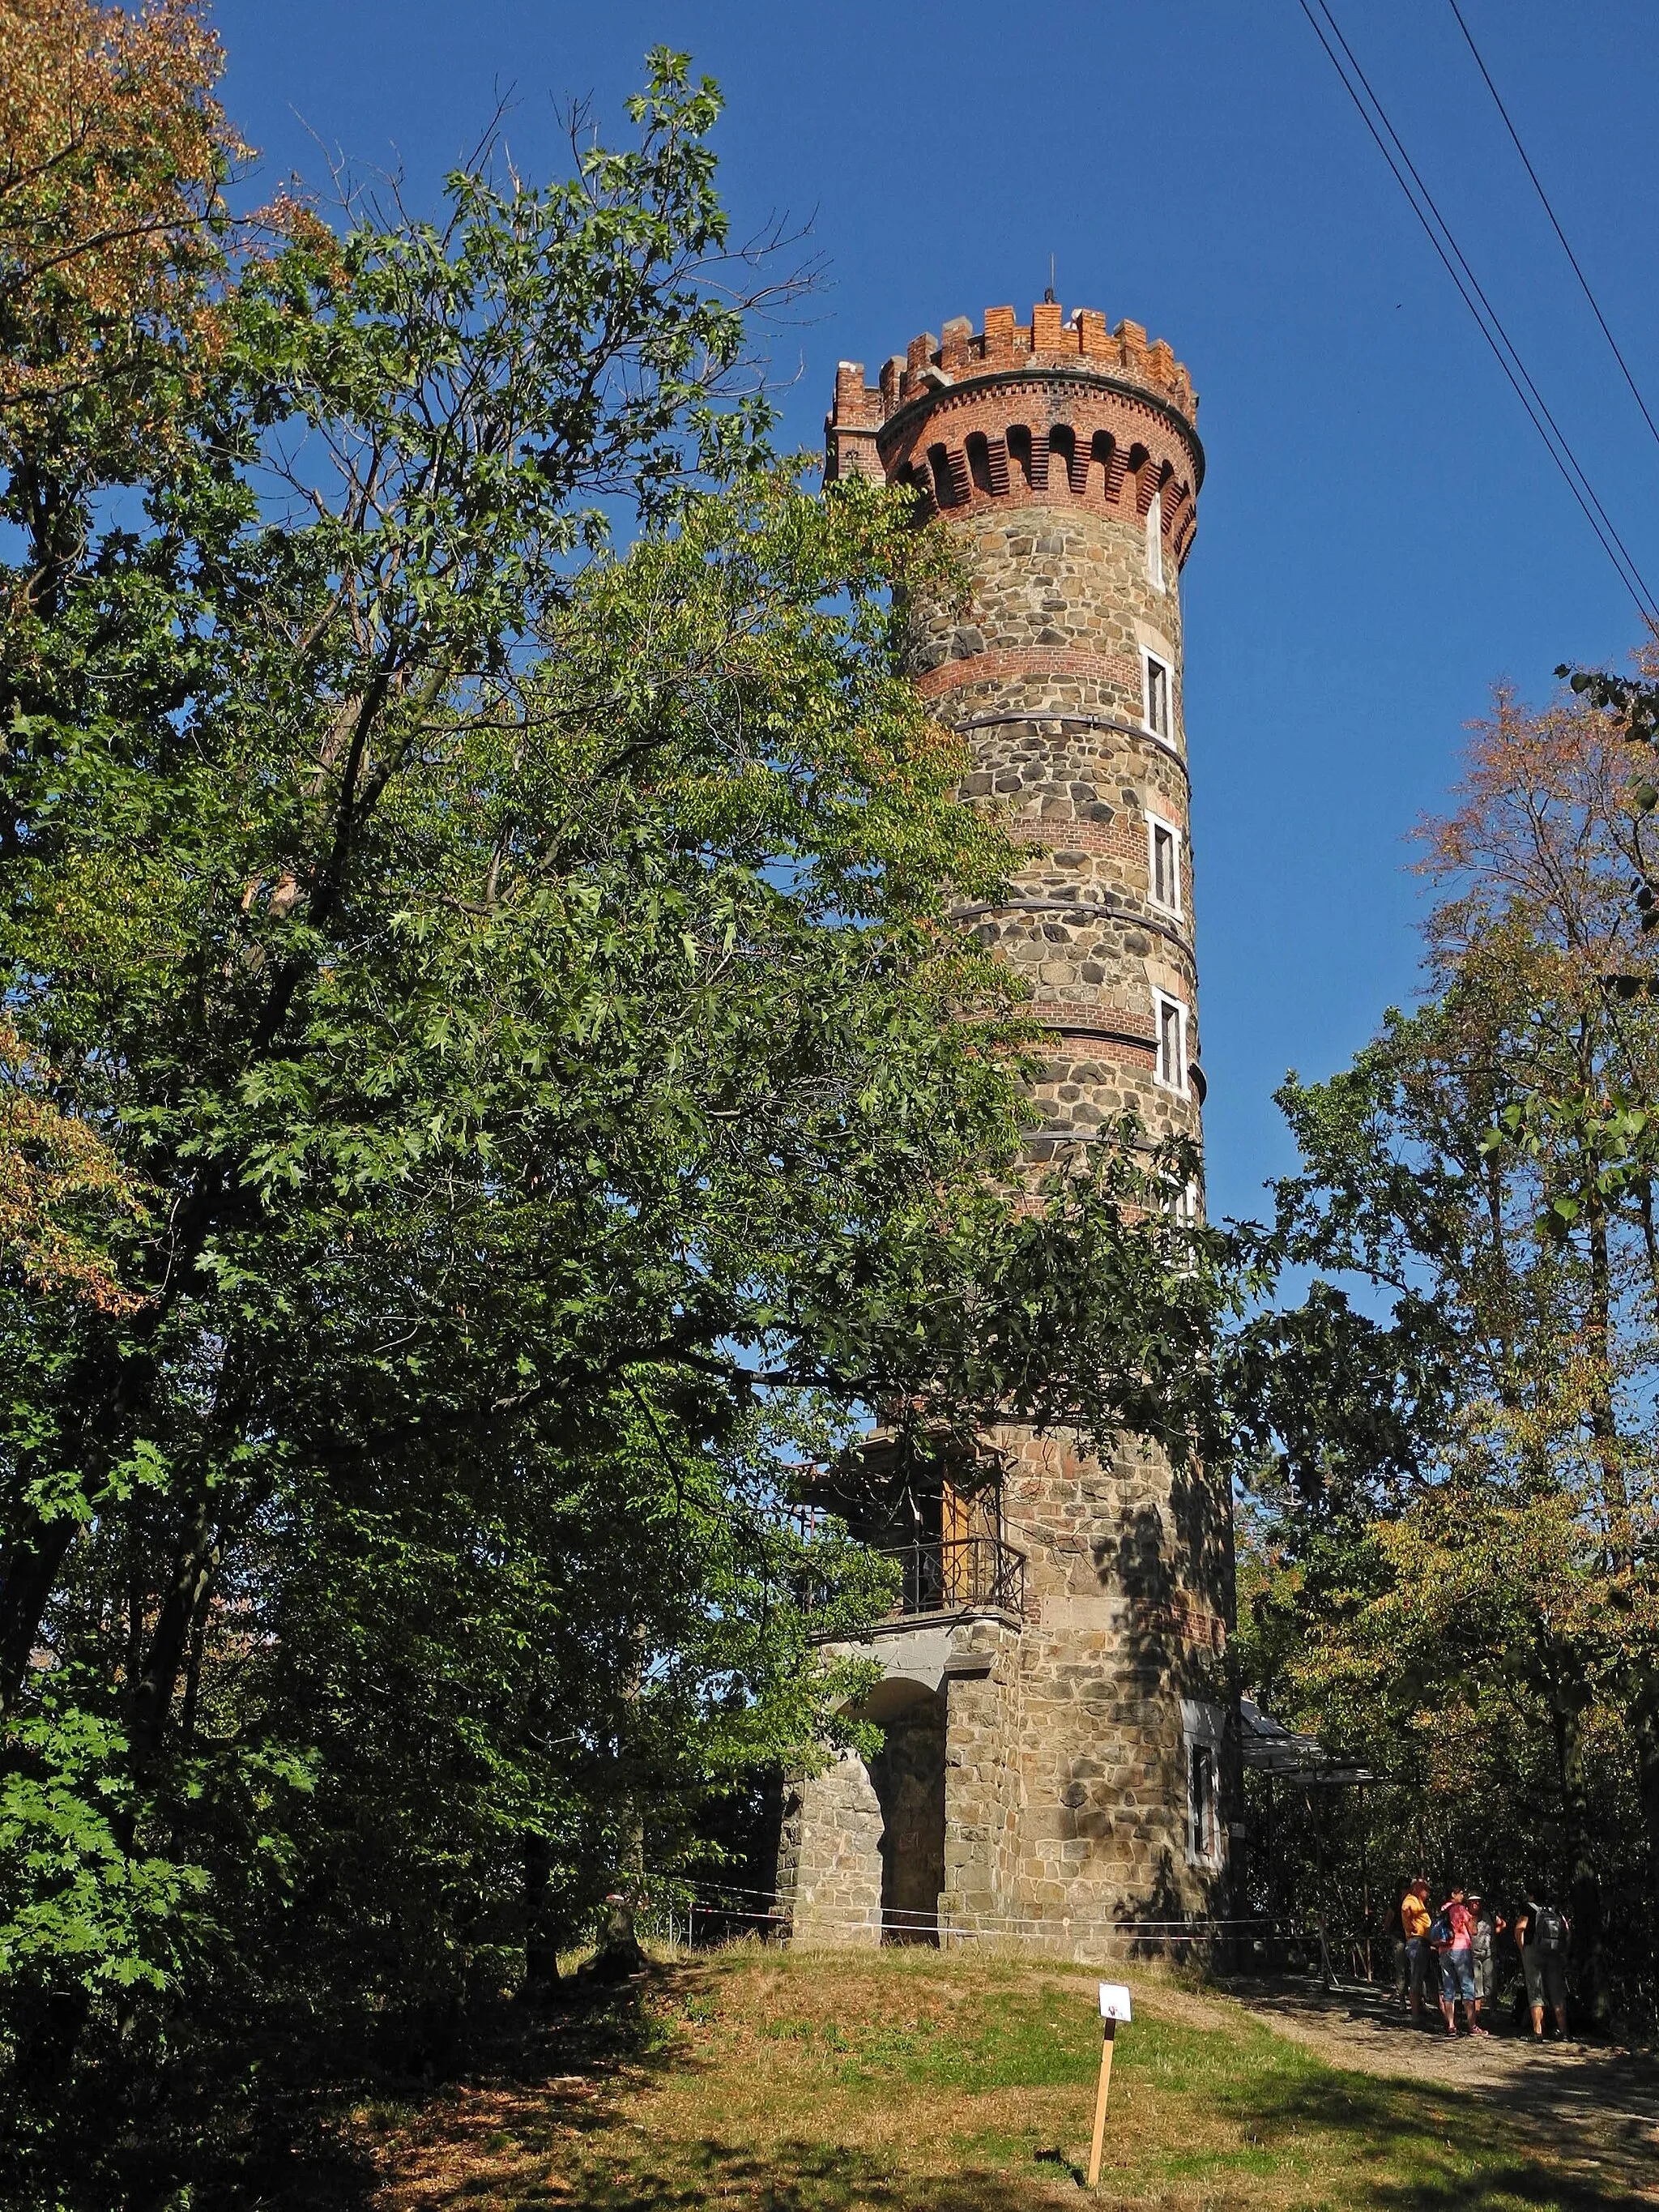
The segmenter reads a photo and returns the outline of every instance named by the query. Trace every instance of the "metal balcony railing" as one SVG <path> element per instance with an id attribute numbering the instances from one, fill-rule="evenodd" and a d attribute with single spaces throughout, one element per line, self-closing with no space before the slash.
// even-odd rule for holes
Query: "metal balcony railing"
<path id="1" fill-rule="evenodd" d="M 942 1540 L 925 1540 L 904 1546 L 881 1546 L 882 1553 L 900 1562 L 902 1583 L 896 1613 L 902 1616 L 928 1614 L 970 1607 L 994 1608 L 1024 1615 L 1026 1554 L 988 1534 Z"/>

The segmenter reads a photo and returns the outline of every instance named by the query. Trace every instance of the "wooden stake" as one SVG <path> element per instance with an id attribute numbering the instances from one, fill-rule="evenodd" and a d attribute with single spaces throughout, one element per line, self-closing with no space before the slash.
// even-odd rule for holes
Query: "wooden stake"
<path id="1" fill-rule="evenodd" d="M 1113 2057 L 1115 2021 L 1108 2017 L 1103 2023 L 1103 2050 L 1094 2117 L 1093 2131 L 1086 2185 L 1091 2190 L 1097 2185 L 1103 2154 L 1103 2136 Z"/>

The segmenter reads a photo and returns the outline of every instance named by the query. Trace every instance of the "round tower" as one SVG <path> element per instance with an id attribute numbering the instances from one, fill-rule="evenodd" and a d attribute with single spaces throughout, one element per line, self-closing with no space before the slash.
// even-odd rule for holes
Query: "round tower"
<path id="1" fill-rule="evenodd" d="M 923 522 L 949 531 L 970 585 L 967 608 L 921 598 L 908 608 L 909 665 L 936 718 L 964 738 L 972 760 L 963 797 L 999 810 L 1026 853 L 1002 904 L 957 915 L 1025 977 L 1048 1036 L 1033 1160 L 1078 1159 L 1131 1109 L 1153 1136 L 1200 1133 L 1202 1101 L 1182 666 L 1181 571 L 1194 539 L 1204 460 L 1188 372 L 1137 325 L 1048 301 L 1022 325 L 1007 307 L 917 338 L 867 386 L 860 364 L 842 363 L 827 429 L 827 471 L 914 486 Z M 851 1754 L 788 1795 L 779 1864 L 780 1897 L 797 1930 L 826 1937 L 1003 1933 L 1092 1959 L 1170 1940 L 1224 1911 L 1228 1832 L 1222 1794 L 1235 1735 L 1224 1656 L 1232 1606 L 1231 1518 L 1227 1488 L 1128 1437 L 1103 1463 L 1070 1436 L 1006 1425 L 987 1438 L 1001 1488 L 943 1492 L 926 1510 L 911 1498 L 904 1603 L 868 1647 L 886 1676 L 870 1709 L 888 1731 L 882 1758 L 866 1771 Z M 897 1523 L 846 1492 L 837 1505 L 874 1542 Z"/>
<path id="2" fill-rule="evenodd" d="M 925 514 L 948 528 L 972 584 L 969 611 L 922 603 L 912 608 L 911 667 L 937 718 L 967 738 L 975 762 L 963 796 L 1000 807 L 1031 854 L 1006 906 L 968 918 L 1032 986 L 1037 1015 L 1054 1033 L 1037 1158 L 1093 1136 L 1102 1123 L 1132 1106 L 1156 1136 L 1177 1129 L 1197 1137 L 1204 1086 L 1198 1051 L 1179 578 L 1194 537 L 1204 463 L 1190 380 L 1165 343 L 1149 345 L 1138 325 L 1044 302 L 1019 326 L 1011 308 L 988 310 L 979 334 L 962 318 L 887 362 L 878 386 L 866 386 L 860 364 L 842 363 L 827 432 L 829 474 L 856 471 L 919 490 Z"/>

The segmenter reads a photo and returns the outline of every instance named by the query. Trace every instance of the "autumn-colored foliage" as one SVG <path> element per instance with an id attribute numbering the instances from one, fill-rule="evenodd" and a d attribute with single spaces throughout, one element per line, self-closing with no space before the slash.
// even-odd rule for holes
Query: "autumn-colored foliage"
<path id="1" fill-rule="evenodd" d="M 93 385 L 121 380 L 125 404 L 142 408 L 142 368 L 155 344 L 199 343 L 206 331 L 210 289 L 233 231 L 222 196 L 228 172 L 248 154 L 212 93 L 223 65 L 220 44 L 193 0 L 151 0 L 134 11 L 100 8 L 88 0 L 0 0 L 0 397 L 8 447 L 40 425 L 43 414 Z"/>
<path id="2" fill-rule="evenodd" d="M 1525 927 L 1537 952 L 1551 951 L 1598 994 L 1608 975 L 1656 972 L 1659 949 L 1646 942 L 1629 890 L 1644 866 L 1644 814 L 1636 797 L 1651 760 L 1615 723 L 1571 695 L 1529 712 L 1507 686 L 1498 689 L 1491 717 L 1473 726 L 1452 811 L 1420 825 L 1421 870 L 1450 893 L 1429 917 L 1431 956 L 1446 970 L 1501 922 Z"/>
<path id="3" fill-rule="evenodd" d="M 86 1216 L 133 1213 L 137 1203 L 134 1180 L 87 1123 L 61 1110 L 45 1092 L 44 1072 L 13 1026 L 0 1019 L 0 1262 L 16 1265 L 27 1282 L 42 1291 L 66 1291 L 110 1315 L 131 1312 L 141 1301 L 122 1287 Z"/>

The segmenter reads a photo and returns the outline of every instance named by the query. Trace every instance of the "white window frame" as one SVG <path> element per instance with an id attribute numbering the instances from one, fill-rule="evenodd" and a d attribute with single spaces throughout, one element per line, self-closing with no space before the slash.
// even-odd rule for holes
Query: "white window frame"
<path id="1" fill-rule="evenodd" d="M 1194 1231 L 1200 1226 L 1202 1219 L 1202 1207 L 1199 1184 L 1194 1181 L 1188 1181 L 1183 1187 L 1171 1184 L 1170 1213 L 1172 1224 L 1177 1231 Z M 1197 1268 L 1197 1253 L 1188 1247 L 1181 1250 L 1176 1262 L 1177 1272 L 1191 1275 Z"/>
<path id="2" fill-rule="evenodd" d="M 1148 809 L 1147 813 L 1148 904 L 1160 911 L 1180 919 L 1184 914 L 1184 874 L 1182 832 L 1177 825 Z M 1174 900 L 1161 899 L 1158 891 L 1157 845 L 1160 831 L 1170 838 Z"/>
<path id="3" fill-rule="evenodd" d="M 1144 647 L 1141 652 L 1143 665 L 1143 728 L 1168 745 L 1174 744 L 1175 708 L 1173 671 L 1170 662 Z M 1163 671 L 1166 725 L 1160 729 L 1152 714 L 1153 697 L 1152 671 L 1155 665 Z"/>
<path id="4" fill-rule="evenodd" d="M 1186 1003 L 1171 993 L 1155 988 L 1153 991 L 1154 1032 L 1154 1080 L 1159 1086 L 1183 1097 L 1188 1095 L 1189 1088 L 1188 1078 L 1189 1010 Z M 1166 1012 L 1173 1011 L 1176 1016 L 1177 1047 L 1176 1079 L 1172 1081 L 1164 1071 Z"/>
<path id="5" fill-rule="evenodd" d="M 1185 1846 L 1188 1864 L 1214 1871 L 1222 1864 L 1224 1827 L 1221 1813 L 1221 1762 L 1226 1717 L 1221 1707 L 1201 1701 L 1182 1698 L 1182 1727 L 1183 1796 L 1186 1806 Z M 1204 1809 L 1204 1831 L 1198 1832 L 1198 1808 L 1194 1805 L 1192 1784 L 1195 1768 L 1195 1754 L 1205 1754 L 1210 1781 L 1209 1802 Z"/>
<path id="6" fill-rule="evenodd" d="M 1146 563 L 1149 581 L 1155 591 L 1162 594 L 1166 588 L 1162 538 L 1162 492 L 1154 491 L 1146 514 Z"/>

